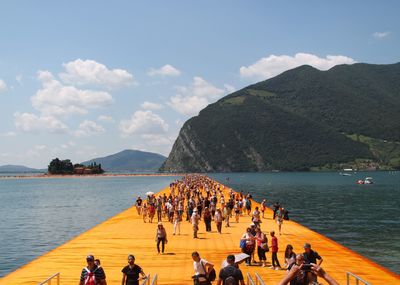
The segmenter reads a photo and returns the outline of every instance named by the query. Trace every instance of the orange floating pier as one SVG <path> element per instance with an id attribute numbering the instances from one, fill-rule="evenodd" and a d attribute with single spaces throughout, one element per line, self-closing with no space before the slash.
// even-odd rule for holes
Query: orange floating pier
<path id="1" fill-rule="evenodd" d="M 250 223 L 250 217 L 246 215 L 240 217 L 239 224 L 232 221 L 230 227 L 223 227 L 222 234 L 218 234 L 214 222 L 212 226 L 212 232 L 206 232 L 204 223 L 200 222 L 199 239 L 193 239 L 191 224 L 185 221 L 181 222 L 181 235 L 173 235 L 173 225 L 166 221 L 162 221 L 168 233 L 168 242 L 165 255 L 157 255 L 155 239 L 157 222 L 144 223 L 141 216 L 137 214 L 136 209 L 132 207 L 87 231 L 73 239 L 0 279 L 0 284 L 9 285 L 38 284 L 55 273 L 60 272 L 61 285 L 78 284 L 81 271 L 86 264 L 85 256 L 89 253 L 100 259 L 106 274 L 108 284 L 121 284 L 122 275 L 121 270 L 127 263 L 127 254 L 135 254 L 137 264 L 141 266 L 146 274 L 158 274 L 158 284 L 192 284 L 193 266 L 191 255 L 192 251 L 198 251 L 201 256 L 214 264 L 218 274 L 222 262 L 228 254 L 240 252 L 239 245 L 240 238 Z M 279 242 L 279 249 L 278 258 L 282 266 L 284 262 L 283 255 L 286 244 L 292 244 L 296 253 L 302 253 L 304 242 L 309 242 L 312 246 L 324 259 L 322 266 L 327 272 L 341 284 L 346 284 L 346 272 L 351 272 L 360 277 L 371 284 L 400 284 L 400 276 L 341 245 L 293 221 L 285 221 L 282 227 L 283 232 L 281 236 L 277 235 Z M 266 284 L 277 284 L 287 272 L 283 270 L 276 271 L 267 267 L 239 265 L 244 274 L 257 272 L 262 278 Z M 271 210 L 267 210 L 265 219 L 262 219 L 261 227 L 265 233 L 273 229 L 278 234 L 277 225 L 271 218 L 272 214 Z M 271 261 L 270 253 L 267 253 L 267 262 Z M 170 190 L 166 188 L 158 194 Z M 224 187 L 226 192 L 231 189 Z M 324 284 L 324 280 L 318 280 Z"/>

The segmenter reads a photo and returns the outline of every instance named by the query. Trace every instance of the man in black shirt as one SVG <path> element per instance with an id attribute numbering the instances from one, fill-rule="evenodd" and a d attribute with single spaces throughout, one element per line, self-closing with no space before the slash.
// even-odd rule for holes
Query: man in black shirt
<path id="1" fill-rule="evenodd" d="M 236 267 L 235 264 L 235 256 L 233 255 L 228 255 L 227 260 L 228 266 L 225 267 L 220 270 L 219 274 L 219 278 L 217 282 L 217 285 L 222 285 L 220 284 L 227 285 L 240 285 L 245 285 L 243 276 L 241 270 Z"/>
<path id="2" fill-rule="evenodd" d="M 135 264 L 135 258 L 133 255 L 129 255 L 128 258 L 128 265 L 123 268 L 122 270 L 123 276 L 122 281 L 122 285 L 139 285 L 139 280 L 144 278 L 145 280 L 146 276 L 141 267 Z M 143 275 L 141 276 L 143 277 L 139 278 L 139 274 Z"/>
<path id="3" fill-rule="evenodd" d="M 313 263 L 318 265 L 319 266 L 320 266 L 323 260 L 321 256 L 316 252 L 311 249 L 311 245 L 309 243 L 305 243 L 304 248 L 305 252 L 303 254 L 305 263 L 308 264 Z M 318 258 L 318 262 L 317 264 L 317 260 Z"/>
<path id="4" fill-rule="evenodd" d="M 87 263 L 87 267 L 83 268 L 80 278 L 80 285 L 89 284 L 92 282 L 97 285 L 107 285 L 106 278 L 103 268 L 95 264 L 95 260 L 93 255 L 88 255 L 86 259 Z"/>

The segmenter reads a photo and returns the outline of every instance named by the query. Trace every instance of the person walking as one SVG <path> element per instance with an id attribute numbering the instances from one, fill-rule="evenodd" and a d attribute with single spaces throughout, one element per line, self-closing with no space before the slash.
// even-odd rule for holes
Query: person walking
<path id="1" fill-rule="evenodd" d="M 278 224 L 279 234 L 280 236 L 281 234 L 281 230 L 283 222 L 283 215 L 284 215 L 282 207 L 278 207 L 280 208 L 276 211 L 276 223 Z"/>
<path id="2" fill-rule="evenodd" d="M 177 228 L 178 230 L 178 235 L 180 235 L 180 226 L 182 219 L 182 218 L 178 211 L 175 211 L 174 218 L 174 230 L 173 235 L 176 235 Z"/>
<path id="3" fill-rule="evenodd" d="M 135 258 L 131 253 L 128 257 L 128 265 L 124 267 L 121 271 L 123 275 L 121 285 L 139 285 L 139 280 L 143 280 L 147 278 L 141 267 L 135 264 Z M 138 277 L 140 273 L 141 277 Z"/>
<path id="4" fill-rule="evenodd" d="M 158 222 L 162 222 L 162 215 L 163 207 L 162 200 L 161 196 L 159 196 L 156 201 L 156 206 L 157 216 L 157 220 Z"/>
<path id="5" fill-rule="evenodd" d="M 261 206 L 262 218 L 265 218 L 265 216 L 264 216 L 267 205 L 266 199 L 263 199 L 261 203 Z"/>
<path id="6" fill-rule="evenodd" d="M 247 228 L 246 231 L 241 238 L 242 243 L 244 240 L 245 242 L 245 247 L 241 250 L 245 253 L 249 255 L 250 256 L 246 258 L 245 261 L 246 266 L 249 266 L 251 263 L 251 258 L 255 248 L 255 238 L 253 234 L 251 232 L 251 228 Z"/>
<path id="7" fill-rule="evenodd" d="M 214 220 L 216 224 L 218 233 L 220 233 L 221 235 L 222 225 L 223 219 L 222 214 L 220 209 L 217 209 L 216 214 L 215 212 Z"/>
<path id="8" fill-rule="evenodd" d="M 87 263 L 87 267 L 84 267 L 81 272 L 79 285 L 91 284 L 96 285 L 107 285 L 105 272 L 104 271 L 102 267 L 95 264 L 95 259 L 93 255 L 88 255 L 86 258 Z"/>
<path id="9" fill-rule="evenodd" d="M 198 223 L 199 225 L 200 216 L 199 216 L 197 208 L 194 208 L 193 213 L 191 217 L 191 221 L 193 229 L 193 238 L 198 238 L 197 234 L 199 229 Z"/>
<path id="10" fill-rule="evenodd" d="M 257 251 L 260 263 L 262 267 L 265 267 L 266 265 L 266 251 L 269 250 L 268 245 L 268 240 L 267 236 L 263 233 L 259 227 L 257 227 L 256 233 Z"/>
<path id="11" fill-rule="evenodd" d="M 196 252 L 196 251 L 192 253 L 193 264 L 195 275 L 193 276 L 194 282 L 195 285 L 211 285 L 211 281 L 209 279 L 210 273 L 214 267 L 214 264 L 206 260 L 201 258 L 198 252 Z"/>
<path id="12" fill-rule="evenodd" d="M 161 253 L 164 254 L 165 244 L 167 244 L 168 240 L 167 239 L 167 234 L 165 229 L 163 226 L 162 222 L 158 222 L 157 231 L 156 230 L 156 234 L 157 250 L 159 255 L 160 253 L 160 242 L 162 245 Z"/>
<path id="13" fill-rule="evenodd" d="M 143 219 L 143 220 L 146 224 L 147 214 L 148 216 L 148 210 L 147 205 L 148 204 L 144 203 L 142 205 L 141 211 Z"/>
<path id="14" fill-rule="evenodd" d="M 278 246 L 278 240 L 275 236 L 275 232 L 273 231 L 270 232 L 271 238 L 271 246 L 270 246 L 272 254 L 272 265 L 270 268 L 277 270 L 280 270 L 281 268 L 279 261 L 277 257 L 277 253 L 279 249 Z"/>
<path id="15" fill-rule="evenodd" d="M 138 215 L 142 214 L 141 213 L 142 203 L 143 201 L 139 195 L 138 198 L 136 200 L 135 205 Z"/>
<path id="16" fill-rule="evenodd" d="M 235 256 L 233 255 L 228 255 L 226 261 L 227 259 L 228 266 L 225 267 L 220 270 L 218 279 L 217 284 L 218 285 L 236 285 L 240 284 L 241 285 L 245 285 L 243 275 L 241 271 L 238 267 L 235 266 Z"/>
<path id="17" fill-rule="evenodd" d="M 211 212 L 210 212 L 208 207 L 205 207 L 204 210 L 203 215 L 203 219 L 205 224 L 206 230 L 207 232 L 211 232 L 211 225 L 212 217 Z"/>
<path id="18" fill-rule="evenodd" d="M 275 220 L 276 216 L 276 214 L 280 206 L 279 202 L 277 200 L 273 205 L 273 220 Z"/>

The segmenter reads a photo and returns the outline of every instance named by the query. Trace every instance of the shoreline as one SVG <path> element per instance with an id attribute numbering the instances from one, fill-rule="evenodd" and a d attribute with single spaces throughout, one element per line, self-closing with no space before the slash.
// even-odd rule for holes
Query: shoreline
<path id="1" fill-rule="evenodd" d="M 0 179 L 32 179 L 36 178 L 40 179 L 53 178 L 86 178 L 109 177 L 158 177 L 156 176 L 169 177 L 179 176 L 181 177 L 190 174 L 195 174 L 193 173 L 114 173 L 92 174 L 82 174 L 60 175 L 53 175 L 45 173 L 40 173 L 36 174 L 32 173 L 27 173 L 27 175 L 17 174 L 19 175 L 8 175 L 8 173 L 0 173 Z M 242 172 L 245 173 L 336 173 L 340 174 L 344 171 L 334 170 L 336 171 L 279 171 L 257 172 Z M 400 170 L 360 170 L 352 174 L 361 173 L 391 172 L 400 173 Z M 220 172 L 225 174 L 234 173 L 241 173 L 239 172 Z M 213 174 L 213 172 L 209 173 L 200 173 L 206 175 Z"/>

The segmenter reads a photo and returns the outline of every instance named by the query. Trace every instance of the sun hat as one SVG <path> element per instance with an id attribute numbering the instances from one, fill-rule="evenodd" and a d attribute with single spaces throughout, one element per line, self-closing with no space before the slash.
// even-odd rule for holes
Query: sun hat
<path id="1" fill-rule="evenodd" d="M 163 225 L 162 222 L 158 222 L 158 226 L 162 226 Z"/>

